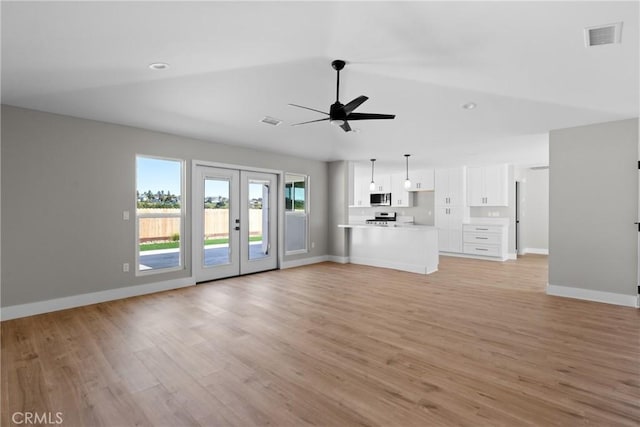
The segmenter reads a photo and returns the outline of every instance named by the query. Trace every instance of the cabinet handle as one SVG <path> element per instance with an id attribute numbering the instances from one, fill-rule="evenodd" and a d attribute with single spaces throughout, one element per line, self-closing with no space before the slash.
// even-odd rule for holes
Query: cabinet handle
<path id="1" fill-rule="evenodd" d="M 477 237 L 476 235 L 476 239 L 483 240 L 488 240 L 488 237 Z"/>
<path id="2" fill-rule="evenodd" d="M 488 249 L 484 248 L 475 248 L 476 250 L 481 251 L 488 251 Z"/>
<path id="3" fill-rule="evenodd" d="M 476 226 L 475 230 L 482 231 L 487 231 L 490 229 L 486 228 L 477 228 Z"/>

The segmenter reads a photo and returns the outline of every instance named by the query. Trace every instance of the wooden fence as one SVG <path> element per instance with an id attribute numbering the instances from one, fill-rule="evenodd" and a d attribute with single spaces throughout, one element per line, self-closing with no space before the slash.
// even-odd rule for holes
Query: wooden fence
<path id="1" fill-rule="evenodd" d="M 139 238 L 141 242 L 171 240 L 172 237 L 180 234 L 180 218 L 164 217 L 166 218 L 139 218 Z M 205 209 L 204 213 L 205 229 L 205 238 L 224 238 L 228 237 L 229 209 Z M 250 235 L 254 236 L 258 236 L 262 235 L 262 209 L 249 209 L 249 215 Z M 138 209 L 138 213 L 179 213 L 180 209 Z"/>

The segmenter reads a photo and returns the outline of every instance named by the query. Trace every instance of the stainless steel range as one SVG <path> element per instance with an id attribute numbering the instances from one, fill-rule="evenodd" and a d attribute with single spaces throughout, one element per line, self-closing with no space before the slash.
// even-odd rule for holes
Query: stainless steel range
<path id="1" fill-rule="evenodd" d="M 366 222 L 367 224 L 378 225 L 387 225 L 390 223 L 395 223 L 396 219 L 396 212 L 375 212 L 375 219 L 367 219 Z"/>

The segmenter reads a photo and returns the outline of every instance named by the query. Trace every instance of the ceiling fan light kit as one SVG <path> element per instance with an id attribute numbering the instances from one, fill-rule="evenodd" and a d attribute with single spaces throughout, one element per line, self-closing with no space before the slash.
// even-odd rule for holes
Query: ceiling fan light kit
<path id="1" fill-rule="evenodd" d="M 339 99 L 340 77 L 340 71 L 345 67 L 346 62 L 342 60 L 334 60 L 331 64 L 337 73 L 336 96 L 336 102 L 330 106 L 329 113 L 315 109 L 295 104 L 288 105 L 317 112 L 329 116 L 325 118 L 298 123 L 293 124 L 293 126 L 323 121 L 329 121 L 330 123 L 340 127 L 346 132 L 353 131 L 349 124 L 349 120 L 367 120 L 394 119 L 396 115 L 388 114 L 364 113 L 356 113 L 353 111 L 369 98 L 362 95 L 345 104 L 340 103 Z"/>

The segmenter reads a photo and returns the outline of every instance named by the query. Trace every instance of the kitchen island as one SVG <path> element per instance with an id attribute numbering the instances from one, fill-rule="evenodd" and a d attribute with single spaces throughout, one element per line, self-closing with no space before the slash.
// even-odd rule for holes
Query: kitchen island
<path id="1" fill-rule="evenodd" d="M 366 265 L 400 270 L 423 274 L 429 274 L 437 271 L 439 259 L 438 242 L 438 231 L 436 227 L 423 225 L 403 224 L 383 225 L 361 224 L 346 224 L 337 226 L 348 230 L 348 257 L 350 263 Z"/>

